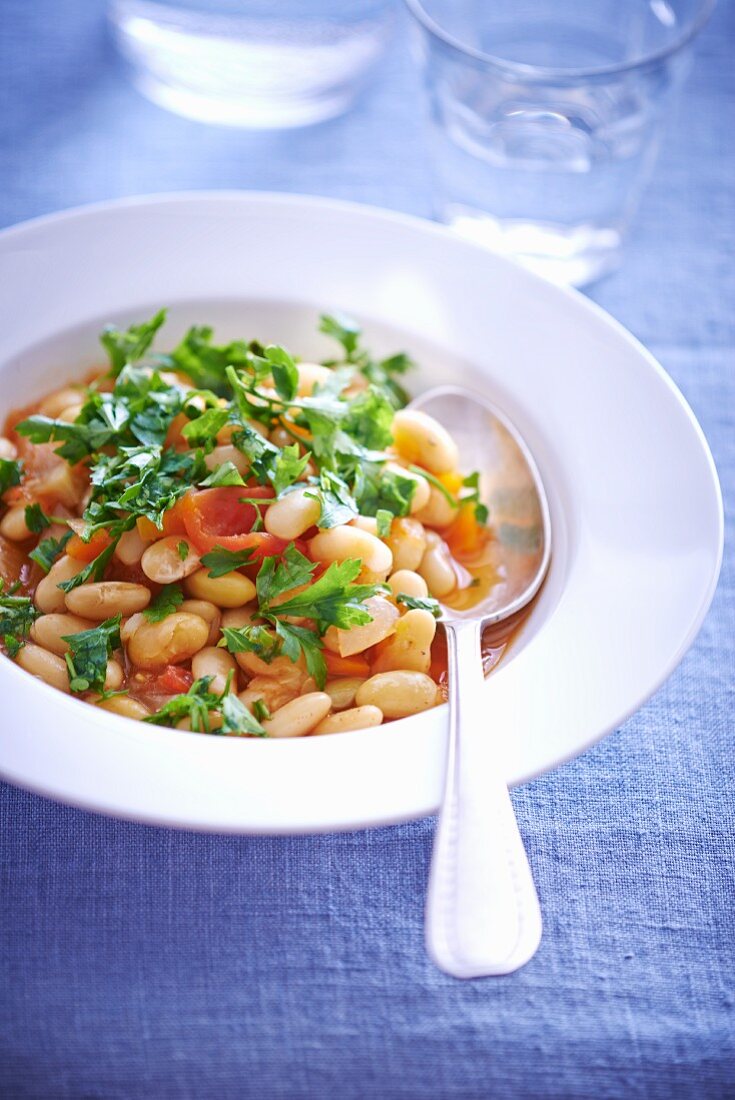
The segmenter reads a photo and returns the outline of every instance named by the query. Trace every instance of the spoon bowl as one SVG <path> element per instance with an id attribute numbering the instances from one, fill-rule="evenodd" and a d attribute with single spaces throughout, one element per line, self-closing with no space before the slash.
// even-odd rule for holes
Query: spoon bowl
<path id="1" fill-rule="evenodd" d="M 493 535 L 479 573 L 482 590 L 460 589 L 442 602 L 442 620 L 447 636 L 450 720 L 445 788 L 432 859 L 426 910 L 426 940 L 428 953 L 441 969 L 459 979 L 511 973 L 531 958 L 540 942 L 542 927 L 539 902 L 504 778 L 501 737 L 514 733 L 493 727 L 492 689 L 484 680 L 481 651 L 483 629 L 519 613 L 536 596 L 548 569 L 551 551 L 551 528 L 548 501 L 536 463 L 515 426 L 487 400 L 457 386 L 441 386 L 422 394 L 410 404 L 443 424 L 457 442 L 464 467 L 479 471 L 480 500 L 487 506 Z"/>

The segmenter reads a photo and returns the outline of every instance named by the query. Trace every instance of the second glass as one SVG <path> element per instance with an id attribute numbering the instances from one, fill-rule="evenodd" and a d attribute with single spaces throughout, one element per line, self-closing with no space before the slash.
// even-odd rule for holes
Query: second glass
<path id="1" fill-rule="evenodd" d="M 655 160 L 663 110 L 686 69 L 689 44 L 710 13 L 714 0 L 520 0 L 405 0 L 416 21 L 431 108 L 437 216 L 459 232 L 513 257 L 554 281 L 580 286 L 590 282 L 617 266 L 623 239 Z"/>

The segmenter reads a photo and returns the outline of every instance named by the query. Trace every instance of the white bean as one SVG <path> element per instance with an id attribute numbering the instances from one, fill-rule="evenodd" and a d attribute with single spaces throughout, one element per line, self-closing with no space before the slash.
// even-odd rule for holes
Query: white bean
<path id="1" fill-rule="evenodd" d="M 125 695 L 121 695 L 106 699 L 99 700 L 90 700 L 98 707 L 104 710 L 121 716 L 133 719 L 141 720 L 150 714 L 150 710 L 143 704 L 137 700 Z"/>
<path id="2" fill-rule="evenodd" d="M 210 453 L 206 455 L 204 460 L 208 469 L 215 470 L 220 466 L 227 462 L 231 462 L 243 477 L 248 473 L 250 466 L 249 459 L 237 448 L 229 443 L 217 446 Z"/>
<path id="3" fill-rule="evenodd" d="M 401 517 L 393 521 L 390 533 L 386 540 L 393 554 L 393 570 L 417 570 L 426 548 L 426 534 L 422 524 L 413 517 Z"/>
<path id="4" fill-rule="evenodd" d="M 395 413 L 392 425 L 395 446 L 401 457 L 410 463 L 422 466 L 436 476 L 455 470 L 459 463 L 459 453 L 457 445 L 447 430 L 434 418 L 423 412 L 411 409 L 402 409 Z"/>
<path id="5" fill-rule="evenodd" d="M 366 705 L 345 710 L 337 714 L 330 715 L 322 720 L 312 731 L 312 735 L 319 735 L 339 733 L 375 727 L 381 724 L 383 720 L 383 714 L 379 707 L 371 705 Z"/>
<path id="6" fill-rule="evenodd" d="M 126 531 L 121 535 L 114 552 L 114 556 L 124 564 L 129 565 L 137 564 L 141 559 L 146 548 L 150 545 L 150 541 L 143 539 L 138 531 L 137 526 L 130 530 Z"/>
<path id="7" fill-rule="evenodd" d="M 444 528 L 448 526 L 456 519 L 458 512 L 457 506 L 451 503 L 443 493 L 434 486 L 431 486 L 427 503 L 421 509 L 416 511 L 416 518 L 429 527 Z"/>
<path id="8" fill-rule="evenodd" d="M 373 674 L 402 669 L 428 673 L 431 665 L 431 647 L 436 631 L 436 621 L 430 611 L 419 609 L 411 609 L 397 622 L 395 634 L 382 644 L 376 657 L 371 664 L 371 670 Z"/>
<path id="9" fill-rule="evenodd" d="M 0 437 L 0 458 L 9 460 L 13 460 L 17 458 L 17 449 L 13 443 L 5 437 Z"/>
<path id="10" fill-rule="evenodd" d="M 379 707 L 386 718 L 402 718 L 425 710 L 435 706 L 438 700 L 438 692 L 436 683 L 425 673 L 403 670 L 395 670 L 377 674 L 371 677 L 361 686 L 356 695 L 357 706 L 374 705 Z"/>
<path id="11" fill-rule="evenodd" d="M 321 531 L 308 542 L 310 557 L 314 560 L 324 562 L 340 562 L 350 559 L 360 559 L 367 570 L 379 574 L 389 573 L 393 563 L 392 553 L 387 545 L 375 536 L 356 527 L 345 525 Z"/>
<path id="12" fill-rule="evenodd" d="M 156 670 L 170 664 L 180 663 L 191 658 L 206 645 L 210 626 L 198 616 L 175 611 L 160 622 L 154 623 L 145 620 L 140 623 L 130 637 L 127 645 L 128 655 L 132 665 L 145 670 Z"/>
<path id="13" fill-rule="evenodd" d="M 384 597 L 377 594 L 363 602 L 372 617 L 371 622 L 346 629 L 338 629 L 337 634 L 339 654 L 344 657 L 359 653 L 383 640 L 395 632 L 401 614 L 394 604 Z"/>
<path id="14" fill-rule="evenodd" d="M 324 689 L 330 696 L 333 710 L 340 711 L 352 706 L 357 690 L 365 681 L 365 677 L 340 677 L 332 680 L 328 680 Z"/>
<path id="15" fill-rule="evenodd" d="M 29 673 L 61 691 L 66 693 L 70 692 L 68 672 L 65 660 L 61 656 L 51 653 L 39 645 L 28 643 L 19 651 L 16 659 L 18 664 Z"/>
<path id="16" fill-rule="evenodd" d="M 417 571 L 425 580 L 432 596 L 439 599 L 449 594 L 456 587 L 457 577 L 453 567 L 451 554 L 445 542 L 435 532 L 429 531 L 427 535 L 427 546 Z"/>
<path id="17" fill-rule="evenodd" d="M 141 567 L 146 576 L 155 583 L 163 585 L 180 581 L 194 573 L 200 567 L 200 558 L 187 540 L 177 536 L 168 536 L 154 542 L 144 551 L 141 560 Z"/>
<path id="18" fill-rule="evenodd" d="M 388 578 L 388 584 L 394 597 L 402 594 L 416 598 L 424 598 L 428 596 L 428 587 L 423 577 L 412 570 L 403 569 L 395 572 Z"/>
<path id="19" fill-rule="evenodd" d="M 12 541 L 24 541 L 30 538 L 32 533 L 27 526 L 25 518 L 25 511 L 26 503 L 11 506 L 0 521 L 0 535 Z"/>
<path id="20" fill-rule="evenodd" d="M 37 608 L 44 614 L 66 611 L 66 601 L 64 591 L 57 586 L 61 583 L 70 580 L 85 568 L 85 564 L 67 555 L 61 555 L 54 563 L 46 576 L 41 579 L 36 588 L 34 595 L 34 602 Z"/>
<path id="21" fill-rule="evenodd" d="M 52 613 L 43 615 L 36 619 L 31 628 L 30 635 L 33 641 L 54 653 L 63 656 L 69 650 L 69 643 L 64 640 L 64 636 L 70 636 L 95 627 L 95 622 L 67 613 Z"/>
<path id="22" fill-rule="evenodd" d="M 194 655 L 192 659 L 192 673 L 195 679 L 199 679 L 209 675 L 213 678 L 209 688 L 211 692 L 218 694 L 224 692 L 227 682 L 228 674 L 231 678 L 231 684 L 237 685 L 237 666 L 234 658 L 227 650 L 217 647 L 207 646 Z"/>
<path id="23" fill-rule="evenodd" d="M 126 617 L 140 611 L 150 603 L 151 591 L 143 585 L 129 582 L 113 581 L 103 581 L 82 584 L 66 594 L 66 606 L 69 611 L 82 617 L 99 621 L 107 619 L 119 613 Z"/>
<path id="24" fill-rule="evenodd" d="M 299 697 L 279 708 L 271 718 L 263 721 L 262 725 L 270 737 L 277 738 L 302 736 L 312 731 L 330 710 L 331 702 L 329 695 L 323 692 L 314 692 Z"/>
<path id="25" fill-rule="evenodd" d="M 186 578 L 184 585 L 186 593 L 193 598 L 206 600 L 213 603 L 220 608 L 238 608 L 254 599 L 256 592 L 255 586 L 251 580 L 239 572 L 232 572 L 219 577 L 210 577 L 208 568 L 201 568 Z"/>
<path id="26" fill-rule="evenodd" d="M 430 497 L 430 485 L 426 478 L 421 475 L 409 470 L 395 462 L 387 462 L 384 469 L 387 471 L 400 476 L 414 483 L 415 487 L 411 498 L 410 511 L 412 514 L 417 512 L 428 504 Z"/>
<path id="27" fill-rule="evenodd" d="M 295 489 L 277 500 L 265 511 L 264 524 L 266 531 L 275 536 L 287 540 L 296 539 L 316 523 L 320 516 L 321 508 L 319 501 L 313 498 L 313 490 L 307 487 Z"/>
<path id="28" fill-rule="evenodd" d="M 206 621 L 209 625 L 209 635 L 206 643 L 211 646 L 215 646 L 220 636 L 220 626 L 224 617 L 215 605 L 209 601 L 192 599 L 182 601 L 177 610 L 197 615 Z M 229 612 L 225 614 L 238 614 L 235 612 Z"/>

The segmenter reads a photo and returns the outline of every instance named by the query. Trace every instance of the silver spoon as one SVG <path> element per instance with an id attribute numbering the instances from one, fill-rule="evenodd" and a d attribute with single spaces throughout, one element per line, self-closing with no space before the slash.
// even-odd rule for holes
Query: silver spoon
<path id="1" fill-rule="evenodd" d="M 488 505 L 496 540 L 492 545 L 500 578 L 481 594 L 481 601 L 466 609 L 442 604 L 442 621 L 447 635 L 450 721 L 445 788 L 433 853 L 426 909 L 426 941 L 428 953 L 439 968 L 460 979 L 510 973 L 527 962 L 537 950 L 542 930 L 539 902 L 501 766 L 498 742 L 501 731 L 487 727 L 488 700 L 493 685 L 485 681 L 481 652 L 483 628 L 510 618 L 527 605 L 538 591 L 549 566 L 551 543 L 549 508 L 540 474 L 524 441 L 507 418 L 483 398 L 456 386 L 440 386 L 420 395 L 410 405 L 441 421 L 458 443 L 464 469 L 479 469 L 483 501 Z M 451 603 L 463 602 L 450 595 Z"/>

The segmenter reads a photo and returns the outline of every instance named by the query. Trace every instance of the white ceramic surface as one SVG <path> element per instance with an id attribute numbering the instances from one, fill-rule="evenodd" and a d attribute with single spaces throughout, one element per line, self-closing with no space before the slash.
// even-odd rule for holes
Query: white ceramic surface
<path id="1" fill-rule="evenodd" d="M 351 204 L 295 196 L 223 192 L 153 197 L 91 207 L 37 220 L 0 233 L 0 415 L 102 361 L 96 337 L 104 322 L 143 319 L 164 303 L 173 307 L 159 346 L 166 347 L 190 322 L 213 323 L 223 339 L 238 335 L 282 342 L 309 358 L 329 347 L 315 332 L 318 311 L 343 309 L 363 321 L 368 343 L 381 353 L 407 348 L 424 367 L 410 382 L 415 389 L 453 380 L 485 393 L 513 418 L 535 455 L 550 497 L 555 551 L 547 583 L 521 635 L 486 687 L 486 706 L 477 717 L 502 743 L 508 781 L 520 783 L 580 752 L 619 724 L 648 698 L 676 666 L 695 637 L 713 595 L 722 551 L 722 505 L 716 474 L 704 437 L 685 401 L 653 358 L 613 320 L 575 292 L 563 291 L 430 223 Z M 352 828 L 419 817 L 437 809 L 445 767 L 446 707 L 376 729 L 315 739 L 268 741 L 221 738 L 145 726 L 101 711 L 53 691 L 0 656 L 0 774 L 12 781 L 62 800 L 121 816 L 182 827 L 235 832 L 296 832 Z"/>

